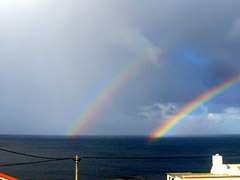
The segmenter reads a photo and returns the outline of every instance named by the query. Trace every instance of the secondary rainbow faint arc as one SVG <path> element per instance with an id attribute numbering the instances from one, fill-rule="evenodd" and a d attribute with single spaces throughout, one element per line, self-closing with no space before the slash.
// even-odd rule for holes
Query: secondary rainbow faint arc
<path id="1" fill-rule="evenodd" d="M 117 77 L 112 80 L 110 84 L 103 89 L 93 100 L 80 114 L 74 121 L 71 126 L 68 130 L 66 134 L 71 136 L 78 135 L 83 131 L 86 126 L 92 122 L 95 117 L 101 112 L 106 105 L 116 94 L 130 79 L 134 77 L 134 75 L 138 72 L 141 67 L 143 63 L 145 63 L 149 55 L 151 56 L 152 50 L 154 49 L 148 48 L 145 52 L 140 58 L 136 59 L 129 65 L 119 73 Z"/>
<path id="2" fill-rule="evenodd" d="M 167 133 L 181 122 L 189 115 L 202 105 L 208 102 L 214 98 L 215 97 L 224 92 L 228 89 L 232 87 L 240 81 L 240 74 L 239 74 L 211 89 L 207 91 L 201 95 L 196 98 L 181 109 L 174 115 L 171 118 L 167 119 L 165 123 L 159 127 L 152 133 L 150 135 L 151 142 L 167 134 Z"/>

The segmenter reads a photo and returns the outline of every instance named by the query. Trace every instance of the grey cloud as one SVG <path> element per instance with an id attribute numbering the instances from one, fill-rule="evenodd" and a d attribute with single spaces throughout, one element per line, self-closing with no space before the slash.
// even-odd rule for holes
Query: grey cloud
<path id="1" fill-rule="evenodd" d="M 240 33 L 240 17 L 237 17 L 230 27 L 229 30 L 229 32 L 228 37 L 230 41 L 237 41 L 235 40 L 239 41 Z"/>
<path id="2" fill-rule="evenodd" d="M 167 119 L 173 115 L 178 111 L 179 111 L 179 107 L 176 104 L 172 103 L 163 104 L 159 103 L 154 103 L 153 105 L 149 106 L 141 107 L 141 112 L 139 114 L 147 119 L 147 120 L 159 122 Z"/>
<path id="3" fill-rule="evenodd" d="M 145 107 L 156 102 L 161 102 L 141 111 L 147 117 L 160 115 L 163 117 L 175 112 L 176 108 L 182 106 L 210 88 L 224 81 L 239 72 L 240 64 L 238 59 L 239 55 L 239 14 L 240 1 L 224 1 L 214 0 L 210 2 L 206 0 L 200 1 L 175 0 L 171 1 L 133 1 L 129 2 L 119 1 L 42 1 L 38 0 L 17 2 L 19 1 L 0 1 L 0 60 L 1 118 L 6 127 L 15 122 L 29 125 L 32 129 L 29 133 L 53 133 L 61 134 L 64 130 L 82 110 L 120 74 L 130 64 L 139 58 L 146 58 L 146 62 L 109 104 L 106 108 L 113 106 L 121 113 L 114 120 L 110 117 L 113 113 L 103 113 L 99 119 L 106 119 L 113 127 L 121 121 L 129 121 L 130 127 L 134 127 L 135 121 L 133 117 L 138 118 L 139 107 Z M 223 103 L 237 103 L 240 93 L 236 92 L 225 99 L 215 99 Z M 183 55 L 186 50 L 194 52 L 200 59 Z M 98 127 L 93 125 L 92 132 L 103 132 Z M 13 133 L 21 132 L 14 127 Z M 11 111 L 16 112 L 16 116 L 11 115 Z M 157 122 L 149 126 L 150 130 Z M 201 64 L 201 58 L 206 62 Z M 125 130 L 131 134 L 131 129 Z M 43 127 L 44 122 L 49 125 Z M 170 104 L 175 103 L 176 107 Z"/>

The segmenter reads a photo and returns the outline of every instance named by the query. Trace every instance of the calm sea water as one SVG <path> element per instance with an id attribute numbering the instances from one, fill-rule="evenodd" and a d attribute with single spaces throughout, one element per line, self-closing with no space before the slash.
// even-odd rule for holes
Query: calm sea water
<path id="1" fill-rule="evenodd" d="M 85 137 L 69 138 L 50 136 L 7 136 L 5 135 L 0 137 L 0 148 L 36 155 L 60 158 L 73 157 L 77 154 L 80 156 L 109 156 L 146 157 L 156 157 L 197 156 L 210 156 L 217 153 L 223 155 L 239 155 L 240 143 L 240 136 L 226 136 L 204 137 L 192 137 L 164 138 L 160 139 L 152 145 L 148 145 L 146 137 Z M 211 165 L 211 158 L 190 158 L 186 159 L 178 159 L 136 160 L 114 160 L 84 159 L 79 162 L 79 178 L 83 180 L 109 179 L 114 178 L 125 178 L 134 175 L 140 175 L 147 179 L 157 179 L 166 180 L 166 172 L 209 172 Z M 24 180 L 74 180 L 75 164 L 71 159 L 66 161 L 50 162 L 46 163 L 6 167 L 0 167 L 0 172 L 5 173 L 17 178 Z M 0 151 L 0 166 L 4 164 L 19 163 L 42 160 L 12 154 Z M 235 157 L 227 156 L 223 158 L 225 163 L 240 163 L 240 157 Z"/>

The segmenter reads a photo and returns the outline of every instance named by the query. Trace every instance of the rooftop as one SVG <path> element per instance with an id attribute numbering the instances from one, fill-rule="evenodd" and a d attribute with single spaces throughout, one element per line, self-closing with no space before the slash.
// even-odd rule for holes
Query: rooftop
<path id="1" fill-rule="evenodd" d="M 221 174 L 205 173 L 194 173 L 188 172 L 184 172 L 182 173 L 167 173 L 167 175 L 169 175 L 173 177 L 179 177 L 183 179 L 187 179 L 202 178 L 240 178 L 240 175 L 235 175 L 225 174 Z"/>
<path id="2" fill-rule="evenodd" d="M 0 173 L 0 180 L 19 180 L 15 178 L 2 173 Z"/>

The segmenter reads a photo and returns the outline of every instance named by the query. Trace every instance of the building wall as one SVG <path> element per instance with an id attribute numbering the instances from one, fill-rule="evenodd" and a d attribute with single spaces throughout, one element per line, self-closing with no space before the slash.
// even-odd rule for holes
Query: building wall
<path id="1" fill-rule="evenodd" d="M 220 180 L 218 179 L 227 180 L 240 180 L 240 176 L 239 178 L 229 178 L 223 177 L 225 178 L 187 178 L 184 180 L 188 179 L 186 180 Z M 177 177 L 178 176 L 174 177 L 167 175 L 167 180 L 183 180 L 183 178 Z"/>

